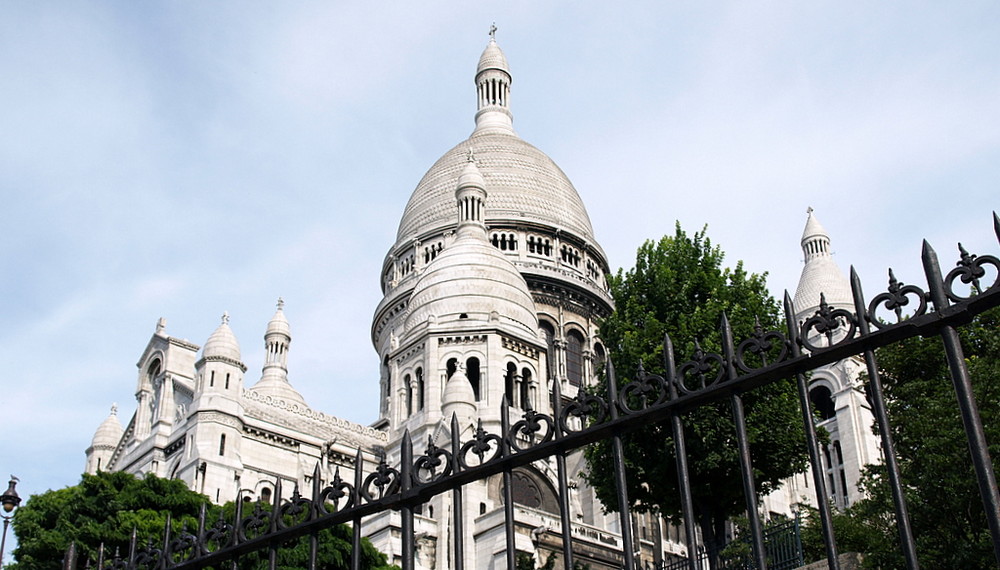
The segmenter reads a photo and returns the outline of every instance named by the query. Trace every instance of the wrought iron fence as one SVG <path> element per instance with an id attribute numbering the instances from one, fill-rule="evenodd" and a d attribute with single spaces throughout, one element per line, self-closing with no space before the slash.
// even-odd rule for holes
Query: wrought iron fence
<path id="1" fill-rule="evenodd" d="M 800 567 L 804 564 L 801 536 L 801 519 L 797 514 L 795 518 L 768 525 L 763 532 L 766 559 L 770 570 L 793 570 Z M 756 568 L 750 553 L 742 550 L 731 554 L 720 553 L 719 570 L 750 570 Z M 690 559 L 680 559 L 666 562 L 660 566 L 660 570 L 689 570 L 691 566 Z M 701 567 L 708 568 L 710 555 L 702 546 L 698 551 L 698 561 Z M 739 541 L 750 550 L 750 540 L 743 539 Z"/>
<path id="2" fill-rule="evenodd" d="M 866 301 L 857 273 L 850 271 L 855 311 L 829 307 L 824 301 L 816 313 L 799 326 L 790 297 L 784 296 L 786 331 L 759 331 L 737 344 L 724 318 L 722 354 L 697 353 L 693 359 L 676 366 L 670 338 L 665 338 L 665 377 L 640 371 L 619 391 L 611 361 L 607 365 L 607 394 L 595 395 L 581 391 L 564 406 L 557 382 L 553 382 L 555 410 L 551 416 L 528 409 L 511 425 L 506 404 L 501 415 L 502 433 L 489 433 L 480 426 L 471 440 L 461 442 L 455 418 L 450 443 L 440 448 L 432 442 L 418 455 L 408 434 L 403 437 L 399 464 L 390 465 L 384 458 L 373 472 L 365 472 L 360 449 L 354 471 L 321 487 L 318 467 L 308 493 L 296 488 L 289 499 L 283 499 L 280 479 L 275 485 L 272 508 L 243 512 L 239 501 L 234 520 L 206 520 L 204 514 L 194 530 L 167 528 L 160 542 L 142 547 L 134 538 L 127 553 L 99 563 L 101 569 L 164 569 L 237 568 L 242 556 L 258 555 L 268 568 L 276 568 L 277 552 L 293 541 L 308 540 L 310 552 L 309 568 L 317 568 L 318 532 L 346 522 L 353 527 L 352 568 L 359 569 L 362 520 L 390 509 L 401 513 L 401 560 L 404 570 L 414 569 L 414 509 L 436 495 L 451 493 L 452 563 L 457 570 L 463 570 L 464 536 L 463 485 L 502 473 L 507 547 L 506 567 L 515 568 L 515 526 L 511 479 L 513 470 L 544 458 L 556 458 L 562 529 L 571 529 L 565 454 L 600 440 L 612 440 L 622 536 L 624 568 L 636 568 L 627 492 L 621 435 L 655 422 L 670 422 L 675 443 L 687 550 L 686 568 L 701 568 L 683 430 L 685 412 L 704 405 L 729 400 L 734 413 L 754 568 L 768 568 L 766 542 L 759 515 L 741 393 L 786 378 L 795 378 L 829 567 L 837 568 L 837 550 L 805 375 L 811 370 L 860 354 L 867 364 L 868 388 L 894 501 L 902 551 L 909 568 L 919 567 L 873 350 L 914 336 L 937 336 L 943 342 L 997 558 L 1000 562 L 1000 494 L 956 329 L 984 311 L 1000 305 L 1000 259 L 992 255 L 973 255 L 961 248 L 957 265 L 944 275 L 935 252 L 925 241 L 922 256 L 927 290 L 891 279 L 887 290 Z M 570 532 L 562 532 L 562 565 L 568 570 L 575 566 Z M 994 232 L 1000 242 L 1000 219 L 993 213 Z M 960 284 L 970 289 L 967 294 L 955 289 Z M 815 343 L 816 332 L 827 341 Z"/>

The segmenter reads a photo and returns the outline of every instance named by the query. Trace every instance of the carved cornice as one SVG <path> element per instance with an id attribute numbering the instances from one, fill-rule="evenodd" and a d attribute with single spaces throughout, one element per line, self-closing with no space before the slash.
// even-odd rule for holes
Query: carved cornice
<path id="1" fill-rule="evenodd" d="M 486 342 L 487 338 L 487 334 L 473 334 L 469 335 L 461 335 L 442 337 L 437 338 L 439 346 L 452 345 L 482 344 Z"/>

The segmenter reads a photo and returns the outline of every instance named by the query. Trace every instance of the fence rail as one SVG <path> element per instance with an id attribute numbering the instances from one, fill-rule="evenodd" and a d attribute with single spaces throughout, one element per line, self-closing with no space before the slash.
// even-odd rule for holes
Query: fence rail
<path id="1" fill-rule="evenodd" d="M 898 282 L 890 271 L 889 289 L 866 301 L 856 272 L 850 271 L 855 311 L 831 307 L 823 300 L 818 311 L 799 326 L 790 297 L 784 296 L 786 331 L 757 331 L 751 338 L 736 342 L 724 318 L 722 354 L 697 353 L 677 366 L 669 336 L 665 340 L 666 376 L 637 371 L 633 380 L 619 387 L 609 358 L 607 369 L 607 393 L 601 396 L 582 391 L 564 405 L 557 382 L 553 383 L 555 410 L 551 416 L 528 409 L 511 424 L 509 407 L 504 404 L 501 433 L 489 433 L 480 426 L 471 440 L 459 441 L 457 421 L 453 417 L 450 443 L 439 448 L 431 441 L 416 457 L 409 434 L 403 436 L 399 465 L 390 465 L 384 457 L 374 472 L 366 473 L 359 449 L 354 471 L 342 479 L 339 471 L 330 484 L 321 487 L 318 465 L 307 497 L 297 487 L 289 499 L 283 499 L 280 480 L 276 482 L 272 507 L 245 512 L 239 500 L 234 520 L 207 521 L 203 513 L 195 531 L 168 529 L 157 545 L 141 547 L 134 538 L 127 554 L 98 564 L 98 568 L 165 569 L 235 568 L 241 556 L 256 552 L 266 555 L 268 568 L 275 568 L 277 552 L 290 542 L 309 537 L 311 568 L 317 568 L 317 532 L 342 523 L 353 523 L 352 568 L 360 568 L 361 520 L 381 512 L 397 509 L 401 517 L 401 559 L 404 570 L 414 569 L 414 508 L 439 494 L 452 493 L 452 563 L 457 570 L 463 570 L 465 516 L 462 511 L 462 486 L 501 473 L 506 514 L 507 568 L 515 568 L 514 521 L 511 475 L 514 469 L 551 456 L 556 458 L 562 529 L 570 529 L 565 453 L 601 440 L 613 441 L 625 568 L 636 568 L 625 483 L 626 473 L 620 436 L 654 422 L 670 422 L 677 451 L 687 558 L 685 568 L 700 568 L 683 430 L 684 412 L 710 403 L 730 401 L 735 416 L 754 567 L 769 568 L 743 415 L 741 394 L 774 381 L 795 378 L 829 567 L 837 569 L 837 551 L 805 375 L 811 370 L 860 354 L 867 364 L 869 391 L 894 499 L 902 549 L 909 568 L 919 568 L 873 350 L 915 336 L 937 336 L 943 341 L 998 561 L 1000 557 L 1000 500 L 993 468 L 956 329 L 990 308 L 1000 306 L 1000 260 L 994 255 L 975 256 L 960 246 L 957 265 L 944 275 L 934 251 L 925 241 L 922 258 L 928 288 Z M 573 569 L 574 555 L 568 530 L 563 533 L 562 566 Z M 993 214 L 994 232 L 1000 242 L 1000 218 Z M 65 568 L 75 568 L 73 557 L 68 554 Z"/>

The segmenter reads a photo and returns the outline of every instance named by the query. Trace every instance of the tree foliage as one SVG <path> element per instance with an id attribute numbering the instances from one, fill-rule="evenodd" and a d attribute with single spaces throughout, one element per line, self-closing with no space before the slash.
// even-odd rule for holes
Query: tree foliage
<path id="1" fill-rule="evenodd" d="M 721 352 L 720 322 L 723 312 L 728 316 L 737 343 L 751 335 L 757 318 L 764 330 L 779 330 L 779 304 L 767 293 L 765 275 L 747 273 L 740 262 L 732 269 L 723 267 L 724 253 L 706 237 L 704 229 L 689 237 L 678 225 L 673 236 L 647 242 L 639 248 L 634 269 L 609 277 L 609 285 L 617 310 L 601 324 L 601 337 L 608 347 L 620 386 L 625 384 L 641 362 L 647 371 L 663 374 L 663 333 L 670 333 L 679 364 L 693 354 L 697 343 L 705 352 Z M 703 407 L 683 414 L 695 514 L 710 551 L 720 547 L 725 519 L 745 511 L 732 411 L 728 402 Z M 796 393 L 791 382 L 777 382 L 743 395 L 757 491 L 762 494 L 775 490 L 781 480 L 804 470 L 807 460 Z M 635 511 L 658 513 L 677 521 L 681 512 L 673 439 L 669 423 L 648 426 L 641 434 L 623 435 L 629 499 Z M 607 509 L 617 508 L 610 441 L 603 441 L 587 449 L 588 479 Z"/>
<path id="2" fill-rule="evenodd" d="M 189 490 L 182 481 L 159 478 L 151 474 L 141 478 L 122 472 L 101 472 L 95 475 L 84 474 L 78 485 L 34 495 L 19 509 L 13 523 L 18 542 L 14 555 L 16 563 L 7 567 L 16 570 L 40 570 L 60 567 L 66 550 L 71 542 L 75 542 L 81 566 L 84 560 L 96 561 L 98 546 L 104 544 L 106 558 L 111 558 L 117 550 L 123 555 L 127 552 L 132 532 L 136 529 L 139 545 L 161 540 L 167 517 L 171 517 L 173 528 L 196 529 L 198 516 L 202 505 L 208 505 L 208 520 L 214 521 L 222 513 L 231 521 L 235 510 L 233 502 L 223 506 L 210 505 L 207 497 Z M 345 524 L 320 532 L 319 552 L 320 568 L 338 569 L 349 567 L 351 547 L 351 531 Z M 279 568 L 303 568 L 308 558 L 308 542 L 301 539 L 297 544 L 283 550 L 279 556 Z M 362 558 L 362 568 L 386 568 L 386 558 L 364 539 Z M 251 555 L 239 565 L 243 568 L 255 568 L 259 562 Z"/>
<path id="3" fill-rule="evenodd" d="M 996 566 L 991 539 L 941 340 L 937 337 L 923 338 L 917 337 L 879 349 L 876 353 L 908 508 L 922 566 L 932 568 L 984 568 Z M 868 466 L 861 483 L 867 496 L 843 514 L 845 529 L 863 527 L 863 532 L 848 531 L 847 543 L 837 534 L 840 550 L 856 549 L 865 553 L 871 567 L 893 568 L 905 566 L 900 547 L 891 493 L 884 466 Z M 1000 308 L 980 315 L 959 331 L 995 470 L 1000 456 L 1000 342 Z"/>

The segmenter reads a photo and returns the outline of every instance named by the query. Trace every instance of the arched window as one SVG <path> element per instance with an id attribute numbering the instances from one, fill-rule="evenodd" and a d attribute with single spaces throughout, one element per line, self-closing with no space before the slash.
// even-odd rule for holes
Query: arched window
<path id="1" fill-rule="evenodd" d="M 404 376 L 403 382 L 405 387 L 405 396 L 406 402 L 405 409 L 407 416 L 411 415 L 413 412 L 413 387 L 411 384 L 411 378 L 409 374 Z"/>
<path id="2" fill-rule="evenodd" d="M 522 409 L 527 410 L 532 408 L 530 396 L 530 385 L 532 377 L 531 371 L 527 368 L 524 368 L 521 375 L 522 377 L 520 389 L 520 406 Z"/>
<path id="3" fill-rule="evenodd" d="M 594 363 L 595 367 L 594 372 L 595 378 L 598 374 L 602 374 L 606 366 L 607 356 L 604 348 L 601 343 L 595 343 L 594 348 Z"/>
<path id="4" fill-rule="evenodd" d="M 221 456 L 223 456 L 225 452 L 226 441 L 226 437 L 225 433 L 220 435 L 219 454 Z"/>
<path id="5" fill-rule="evenodd" d="M 261 502 L 266 503 L 270 503 L 272 495 L 271 489 L 268 487 L 263 487 L 260 492 L 260 498 Z"/>
<path id="6" fill-rule="evenodd" d="M 384 357 L 382 365 L 382 378 L 380 408 L 380 412 L 385 413 L 388 406 L 389 394 L 391 394 L 391 374 L 389 364 L 389 359 L 388 355 Z"/>
<path id="7" fill-rule="evenodd" d="M 472 387 L 476 401 L 481 401 L 480 363 L 478 359 L 474 357 L 467 359 L 466 366 L 466 373 Z"/>
<path id="8" fill-rule="evenodd" d="M 583 384 L 583 337 L 577 330 L 570 330 L 566 336 L 567 341 L 566 346 L 566 371 L 568 379 L 571 385 L 580 386 Z"/>
<path id="9" fill-rule="evenodd" d="M 547 348 L 547 367 L 549 377 L 554 376 L 557 368 L 555 360 L 556 360 L 556 356 L 554 346 L 554 339 L 555 333 L 553 325 L 547 321 L 542 320 L 538 323 L 544 334 Z"/>
<path id="10" fill-rule="evenodd" d="M 416 379 L 416 410 L 420 411 L 424 409 L 425 390 L 423 373 L 422 368 L 417 368 L 415 373 Z"/>
<path id="11" fill-rule="evenodd" d="M 505 397 L 509 405 L 514 406 L 515 404 L 515 391 L 516 365 L 513 363 L 508 363 L 506 368 L 505 379 Z"/>
<path id="12" fill-rule="evenodd" d="M 835 405 L 829 388 L 823 385 L 817 385 L 811 389 L 809 394 L 811 402 L 815 411 L 819 416 L 820 420 L 823 421 L 833 418 L 836 414 Z"/>

